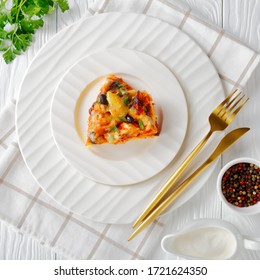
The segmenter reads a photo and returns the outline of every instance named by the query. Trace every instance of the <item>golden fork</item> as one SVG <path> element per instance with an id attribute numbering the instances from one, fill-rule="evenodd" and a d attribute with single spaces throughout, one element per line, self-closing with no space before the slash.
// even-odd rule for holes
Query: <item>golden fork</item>
<path id="1" fill-rule="evenodd" d="M 149 213 L 177 180 L 202 148 L 210 137 L 215 131 L 221 131 L 225 129 L 231 122 L 244 105 L 248 100 L 248 98 L 244 99 L 245 95 L 241 95 L 241 92 L 237 93 L 237 89 L 235 89 L 228 97 L 217 106 L 209 116 L 210 130 L 206 135 L 193 150 L 182 163 L 170 178 L 166 182 L 157 194 L 134 223 L 132 227 L 136 227 Z"/>
<path id="2" fill-rule="evenodd" d="M 147 216 L 129 238 L 128 241 L 132 239 L 148 225 L 162 213 L 176 198 L 180 196 L 180 195 L 193 180 L 212 163 L 226 150 L 237 140 L 245 134 L 250 128 L 240 128 L 230 132 L 225 136 L 223 138 L 220 142 L 216 148 L 206 161 L 194 172 L 175 190 L 160 204 L 159 204 L 157 208 L 153 209 L 153 211 L 149 213 L 149 216 Z"/>

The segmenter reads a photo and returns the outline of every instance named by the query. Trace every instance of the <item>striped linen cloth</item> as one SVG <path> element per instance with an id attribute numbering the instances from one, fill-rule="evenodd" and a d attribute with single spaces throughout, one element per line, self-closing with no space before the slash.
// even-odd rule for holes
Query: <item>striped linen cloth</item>
<path id="1" fill-rule="evenodd" d="M 167 228 L 169 216 L 163 216 L 130 242 L 126 241 L 132 230 L 130 225 L 112 225 L 93 222 L 85 219 L 70 212 L 51 199 L 34 180 L 23 160 L 17 142 L 14 123 L 15 113 L 15 100 L 11 100 L 0 113 L 0 219 L 18 230 L 35 238 L 42 244 L 67 258 L 74 259 L 162 259 L 166 257 L 160 249 L 160 241 L 164 232 Z M 164 0 L 133 0 L 129 1 L 109 0 L 96 0 L 87 11 L 87 16 L 92 16 L 97 13 L 116 11 L 143 13 L 163 20 L 179 28 L 189 35 L 198 43 L 211 59 L 217 70 L 227 93 L 236 87 L 243 88 L 259 61 L 259 54 L 229 36 L 223 29 L 207 23 L 194 15 L 192 11 L 184 8 L 176 1 Z"/>

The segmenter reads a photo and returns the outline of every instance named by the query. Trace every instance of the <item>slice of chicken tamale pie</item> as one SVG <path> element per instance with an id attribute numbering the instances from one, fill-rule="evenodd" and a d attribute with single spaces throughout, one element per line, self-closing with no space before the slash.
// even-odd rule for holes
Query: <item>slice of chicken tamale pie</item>
<path id="1" fill-rule="evenodd" d="M 86 145 L 110 143 L 111 144 L 121 144 L 133 139 L 147 138 L 159 135 L 159 131 L 156 114 L 153 101 L 151 95 L 144 91 L 135 90 L 121 78 L 114 75 L 109 75 L 102 86 L 96 100 L 89 110 L 88 129 Z"/>

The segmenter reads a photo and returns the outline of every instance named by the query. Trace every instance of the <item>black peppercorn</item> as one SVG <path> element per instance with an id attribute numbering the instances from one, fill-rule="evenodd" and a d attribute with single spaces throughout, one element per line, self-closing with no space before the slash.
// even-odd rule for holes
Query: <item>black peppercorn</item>
<path id="1" fill-rule="evenodd" d="M 222 192 L 227 201 L 232 204 L 239 207 L 247 207 L 256 204 L 260 199 L 260 187 L 259 189 L 260 181 L 260 168 L 254 164 L 245 162 L 241 162 L 243 163 L 238 163 L 230 167 L 223 175 L 221 184 Z"/>

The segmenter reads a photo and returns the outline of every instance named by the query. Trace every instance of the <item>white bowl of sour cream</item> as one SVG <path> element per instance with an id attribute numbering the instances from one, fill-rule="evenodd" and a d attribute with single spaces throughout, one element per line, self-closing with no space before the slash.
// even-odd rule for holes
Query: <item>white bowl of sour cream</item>
<path id="1" fill-rule="evenodd" d="M 225 221 L 217 219 L 202 219 L 200 220 L 194 220 L 194 222 L 187 225 L 180 231 L 174 234 L 165 235 L 161 242 L 161 246 L 164 252 L 186 259 L 201 259 L 222 260 L 233 259 L 242 247 L 253 250 L 260 250 L 260 240 L 254 239 L 255 240 L 250 240 L 242 236 L 236 227 Z"/>

